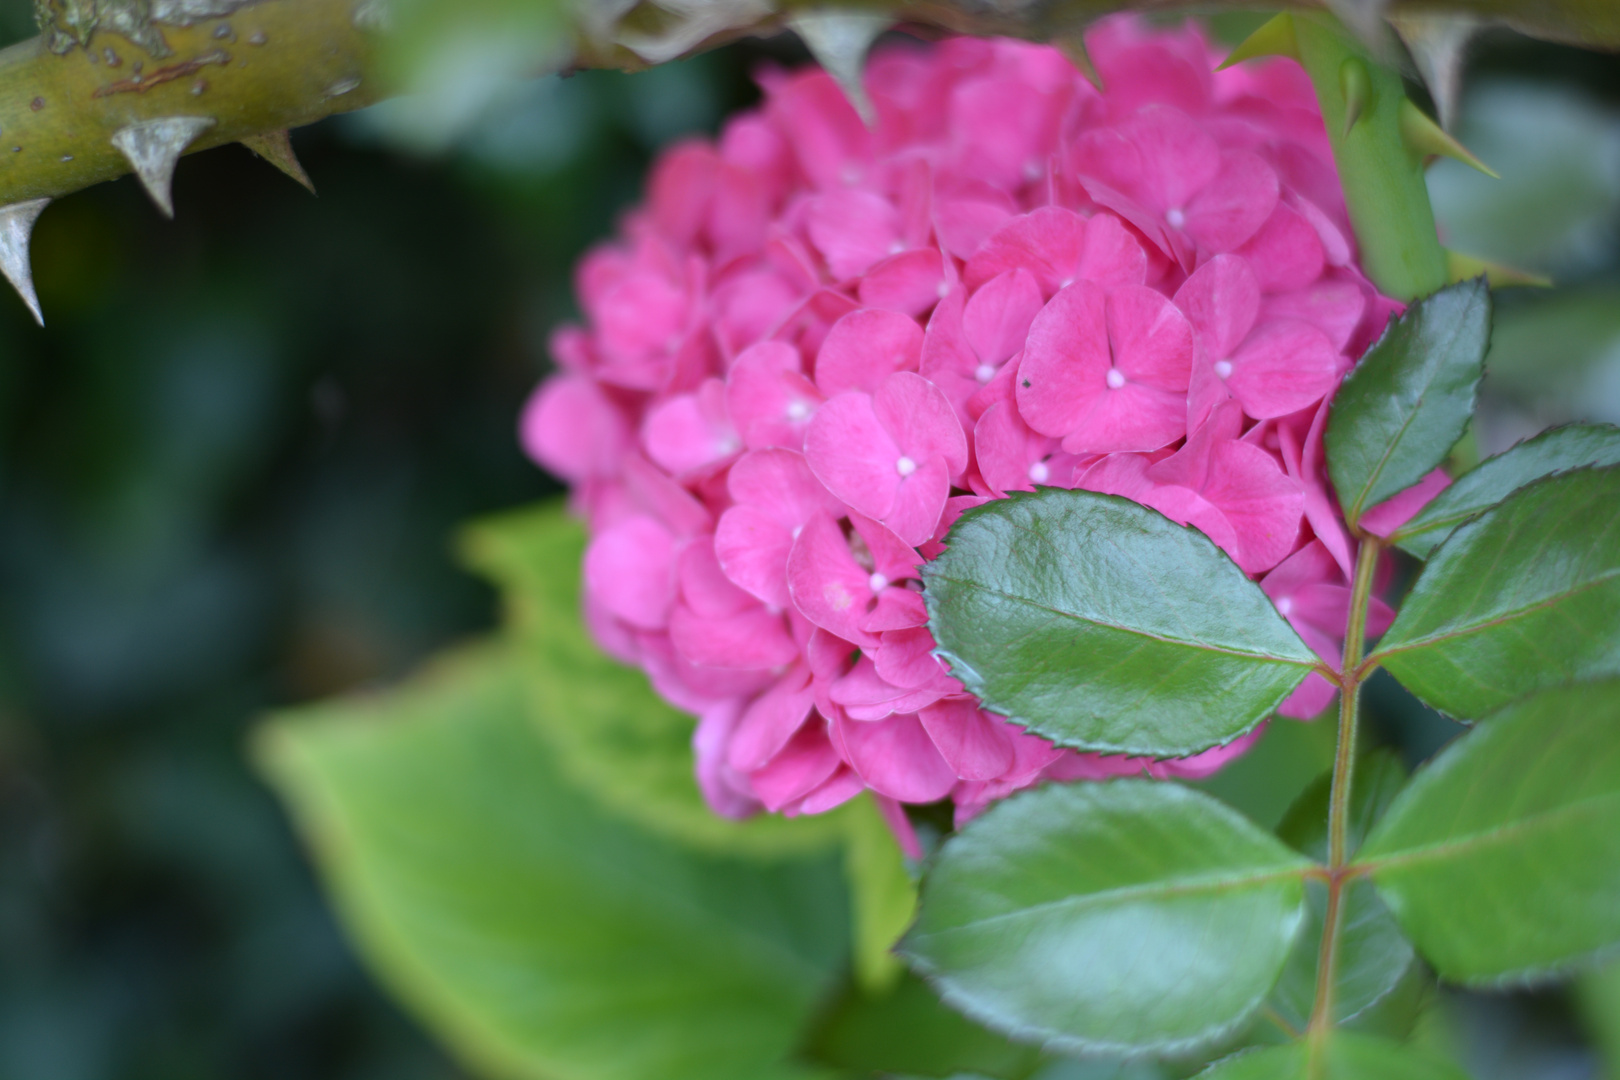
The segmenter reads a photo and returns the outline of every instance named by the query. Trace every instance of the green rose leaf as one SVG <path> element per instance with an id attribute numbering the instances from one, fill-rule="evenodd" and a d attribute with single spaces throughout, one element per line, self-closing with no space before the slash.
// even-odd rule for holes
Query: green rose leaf
<path id="1" fill-rule="evenodd" d="M 1520 487 L 1547 476 L 1582 467 L 1620 464 L 1620 429 L 1607 425 L 1570 425 L 1542 433 L 1515 446 L 1472 469 L 1428 504 L 1419 514 L 1391 534 L 1390 540 L 1416 557 L 1425 558 L 1462 523 L 1499 502 Z"/>
<path id="2" fill-rule="evenodd" d="M 1425 703 L 1454 717 L 1473 718 L 1538 689 L 1577 679 L 1620 673 L 1620 513 L 1620 466 L 1563 473 L 1521 488 L 1502 503 L 1461 527 L 1433 554 L 1369 662 L 1379 662 Z"/>
<path id="3" fill-rule="evenodd" d="M 1130 500 L 1091 492 L 1043 488 L 969 510 L 950 531 L 947 551 L 923 569 L 931 630 L 954 675 L 990 709 L 1061 745 L 1108 753 L 1183 756 L 1229 742 L 1259 724 L 1319 662 L 1254 583 L 1206 537 Z"/>
<path id="4" fill-rule="evenodd" d="M 1418 482 L 1445 459 L 1471 419 L 1490 335 L 1491 303 L 1487 284 L 1482 278 L 1449 286 L 1412 304 L 1350 372 L 1335 396 L 1324 437 L 1329 472 L 1347 519 L 1354 526 L 1364 511 Z"/>
<path id="5" fill-rule="evenodd" d="M 919 921 L 902 943 L 902 950 L 940 989 L 946 1001 L 993 1028 L 1062 1049 L 1091 1052 L 1182 1051 L 1209 1044 L 1234 1031 L 1261 1005 L 1279 975 L 1302 919 L 1305 859 L 1230 808 L 1192 789 L 1142 779 L 1043 787 L 999 803 L 946 842 L 923 886 Z"/>
<path id="6" fill-rule="evenodd" d="M 803 1026 L 846 962 L 848 901 L 833 856 L 771 862 L 699 854 L 615 815 L 571 784 L 529 719 L 519 657 L 488 647 L 453 659 L 393 694 L 307 709 L 278 720 L 263 733 L 260 758 L 309 842 L 345 923 L 381 979 L 480 1074 L 582 1080 L 806 1079 L 817 1074 L 788 1062 Z"/>
<path id="7" fill-rule="evenodd" d="M 1367 881 L 1357 880 L 1345 885 L 1334 974 L 1333 1015 L 1338 1024 L 1356 1018 L 1390 994 L 1402 981 L 1414 961 L 1414 950 L 1386 906 Z M 1314 880 L 1307 883 L 1307 919 L 1270 1001 L 1280 1016 L 1296 1029 L 1304 1029 L 1315 1003 L 1320 945 L 1327 904 L 1327 884 Z M 1353 853 L 1405 783 L 1406 771 L 1397 755 L 1382 749 L 1365 756 L 1355 767 L 1347 832 L 1348 850 Z M 1287 812 L 1277 831 L 1281 840 L 1323 863 L 1328 859 L 1328 812 L 1331 784 L 1331 772 L 1312 784 Z"/>
<path id="8" fill-rule="evenodd" d="M 1471 984 L 1490 984 L 1552 975 L 1620 941 L 1620 729 L 1620 682 L 1612 680 L 1551 690 L 1482 721 L 1475 731 L 1454 742 L 1416 776 L 1371 835 L 1356 862 L 1367 869 L 1406 932 L 1443 977 Z"/>
<path id="9" fill-rule="evenodd" d="M 1373 1080 L 1469 1080 L 1457 1064 L 1436 1056 L 1427 1049 L 1371 1036 L 1335 1030 L 1318 1044 L 1298 1043 L 1243 1052 L 1218 1062 L 1200 1074 L 1194 1080 Z"/>

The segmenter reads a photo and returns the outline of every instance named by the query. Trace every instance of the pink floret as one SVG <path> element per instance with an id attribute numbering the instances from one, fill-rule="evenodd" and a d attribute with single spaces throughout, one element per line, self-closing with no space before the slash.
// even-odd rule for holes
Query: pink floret
<path id="1" fill-rule="evenodd" d="M 694 742 L 699 786 L 719 814 L 820 813 L 871 789 L 906 844 L 914 844 L 898 806 L 952 798 L 960 818 L 1039 780 L 1206 776 L 1246 750 L 1260 732 L 1183 760 L 1128 758 L 1063 750 L 984 709 L 933 653 L 920 573 L 964 508 L 1042 485 L 1124 495 L 1204 532 L 1255 580 L 1328 666 L 1337 665 L 1347 619 L 1352 542 L 1326 478 L 1321 437 L 1337 384 L 1397 308 L 1362 276 L 1323 125 L 1305 75 L 1287 59 L 1214 73 L 1215 57 L 1194 27 L 1167 33 L 1120 18 L 1097 24 L 1087 42 L 1109 90 L 1100 94 L 1053 48 L 973 39 L 879 50 L 865 76 L 878 124 L 866 127 L 831 78 L 816 69 L 764 74 L 765 107 L 732 119 L 715 143 L 690 142 L 665 152 L 622 237 L 583 259 L 576 282 L 586 322 L 553 337 L 557 367 L 523 413 L 522 443 L 538 462 L 568 481 L 592 536 L 583 571 L 587 622 L 609 652 L 642 667 L 665 698 L 700 717 Z M 1435 494 L 1438 478 L 1368 514 L 1369 528 L 1388 531 Z M 1282 715 L 1308 719 L 1330 703 L 1332 684 L 1314 675 L 1281 706 Z M 1375 604 L 1374 631 L 1391 616 Z"/>

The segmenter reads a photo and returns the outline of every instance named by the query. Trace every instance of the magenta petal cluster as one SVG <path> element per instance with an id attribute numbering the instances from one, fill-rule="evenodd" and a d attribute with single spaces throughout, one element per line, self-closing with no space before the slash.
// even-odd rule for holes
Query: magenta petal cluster
<path id="1" fill-rule="evenodd" d="M 1243 751 L 1254 736 L 1186 759 L 1151 761 L 1062 750 L 983 709 L 933 654 L 919 574 L 962 509 L 1042 484 L 1124 495 L 1204 532 L 1256 581 L 1327 664 L 1336 664 L 1347 619 L 1351 541 L 1324 475 L 1322 440 L 1328 403 L 1344 374 L 1397 308 L 1361 275 L 1323 123 L 1303 71 L 1286 59 L 1214 73 L 1215 57 L 1195 27 L 1168 33 L 1121 18 L 1096 25 L 1087 42 L 1107 89 L 1099 93 L 1054 48 L 969 39 L 879 50 L 865 76 L 877 123 L 865 126 L 832 79 L 818 70 L 764 73 L 765 106 L 730 120 L 718 138 L 668 150 L 618 241 L 591 252 L 577 272 L 585 326 L 562 329 L 552 343 L 558 368 L 527 406 L 521 434 L 532 456 L 567 481 L 593 536 L 583 565 L 587 619 L 605 648 L 645 670 L 665 698 L 698 716 L 697 777 L 722 814 L 823 812 L 870 788 L 888 806 L 953 798 L 960 816 L 1041 779 L 1206 775 Z M 1280 710 L 1305 719 L 1326 706 L 1333 687 L 1315 675 Z M 1413 513 L 1432 485 L 1384 516 Z"/>

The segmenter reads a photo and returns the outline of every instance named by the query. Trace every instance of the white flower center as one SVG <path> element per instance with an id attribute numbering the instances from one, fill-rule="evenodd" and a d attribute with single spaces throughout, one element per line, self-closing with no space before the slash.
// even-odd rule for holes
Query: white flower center
<path id="1" fill-rule="evenodd" d="M 1123 387 L 1126 382 L 1126 378 L 1123 373 L 1116 368 L 1110 368 L 1106 376 L 1106 380 L 1107 386 L 1111 389 L 1118 389 Z"/>
<path id="2" fill-rule="evenodd" d="M 1026 180 L 1031 181 L 1039 179 L 1043 173 L 1043 168 L 1040 162 L 1032 159 L 1026 162 L 1023 167 L 1023 174 Z"/>
<path id="3" fill-rule="evenodd" d="M 1286 617 L 1290 614 L 1293 608 L 1293 603 L 1291 597 L 1282 597 L 1276 603 L 1276 607 L 1280 614 Z"/>
<path id="4" fill-rule="evenodd" d="M 1185 225 L 1186 217 L 1184 210 L 1180 208 L 1172 208 L 1166 211 L 1165 217 L 1168 224 L 1175 228 L 1181 228 Z"/>
<path id="5" fill-rule="evenodd" d="M 950 291 L 950 287 L 948 282 L 942 280 L 938 285 L 936 290 L 938 298 L 942 300 L 948 296 Z"/>
<path id="6" fill-rule="evenodd" d="M 994 376 L 997 369 L 993 365 L 986 363 L 982 363 L 977 366 L 974 374 L 977 381 L 982 384 L 988 383 Z"/>
<path id="7" fill-rule="evenodd" d="M 1045 484 L 1050 476 L 1050 469 L 1045 461 L 1036 461 L 1028 468 L 1028 477 L 1035 484 Z"/>
<path id="8" fill-rule="evenodd" d="M 1215 362 L 1213 366 L 1215 374 L 1223 380 L 1229 378 L 1233 370 L 1233 366 L 1231 362 L 1227 360 L 1220 360 Z"/>
<path id="9" fill-rule="evenodd" d="M 910 457 L 902 456 L 896 461 L 896 469 L 900 476 L 907 477 L 916 471 L 917 465 Z"/>
<path id="10" fill-rule="evenodd" d="M 906 250 L 905 244 L 900 240 L 897 239 L 890 244 L 888 251 L 890 255 L 898 254 Z"/>
<path id="11" fill-rule="evenodd" d="M 880 572 L 873 572 L 869 579 L 869 588 L 874 593 L 880 592 L 889 585 L 889 580 L 885 575 Z"/>
<path id="12" fill-rule="evenodd" d="M 793 400 L 786 406 L 786 416 L 790 421 L 797 422 L 806 419 L 810 413 L 810 407 L 802 400 Z"/>
<path id="13" fill-rule="evenodd" d="M 803 529 L 803 525 L 796 525 L 791 531 L 791 537 L 795 540 L 799 537 Z"/>
<path id="14" fill-rule="evenodd" d="M 720 456 L 727 456 L 739 449 L 740 443 L 738 439 L 734 436 L 728 435 L 716 441 L 715 447 L 716 453 Z"/>

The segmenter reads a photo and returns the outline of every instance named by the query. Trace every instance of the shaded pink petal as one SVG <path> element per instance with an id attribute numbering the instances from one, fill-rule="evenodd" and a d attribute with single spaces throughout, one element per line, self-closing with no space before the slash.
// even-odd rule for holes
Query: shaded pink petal
<path id="1" fill-rule="evenodd" d="M 994 493 L 1002 494 L 1015 490 L 1032 490 L 1036 483 L 1051 479 L 1042 460 L 1057 447 L 1054 440 L 1035 431 L 1025 424 L 1011 403 L 997 403 L 984 412 L 974 430 L 974 444 L 980 475 Z"/>
<path id="2" fill-rule="evenodd" d="M 1416 484 L 1382 503 L 1368 509 L 1362 514 L 1359 524 L 1366 531 L 1385 538 L 1412 518 L 1452 482 L 1443 469 L 1437 468 L 1429 473 Z"/>
<path id="3" fill-rule="evenodd" d="M 727 376 L 727 412 L 748 447 L 781 446 L 796 450 L 802 447 L 804 430 L 811 416 L 826 398 L 801 372 L 798 351 L 784 342 L 768 341 L 751 346 L 735 359 Z"/>
<path id="4" fill-rule="evenodd" d="M 630 427 L 623 413 L 595 383 L 584 377 L 564 375 L 548 379 L 526 404 L 520 422 L 520 437 L 524 448 L 534 460 L 563 479 L 576 483 L 591 477 L 613 475 L 630 440 Z"/>
<path id="5" fill-rule="evenodd" d="M 749 781 L 756 794 L 769 810 L 776 811 L 809 794 L 832 776 L 839 766 L 841 759 L 820 724 L 804 724 L 786 745 L 767 765 L 749 774 Z"/>
<path id="6" fill-rule="evenodd" d="M 1180 778 L 1192 780 L 1207 778 L 1249 750 L 1264 733 L 1267 724 L 1263 723 L 1224 746 L 1217 746 L 1188 757 L 1164 759 L 1150 764 L 1147 771 L 1157 778 Z"/>
<path id="7" fill-rule="evenodd" d="M 693 736 L 693 747 L 696 760 L 695 774 L 700 791 L 711 809 L 721 816 L 739 820 L 758 812 L 761 805 L 755 797 L 745 777 L 729 766 L 725 760 L 725 748 L 737 721 L 738 711 L 735 703 L 728 701 L 700 709 L 700 718 Z"/>
<path id="8" fill-rule="evenodd" d="M 981 363 L 1000 365 L 1022 349 L 1032 320 L 1045 303 L 1035 277 L 1024 269 L 1018 268 L 997 276 L 976 291 L 965 307 L 963 315 L 963 328 L 968 341 Z"/>
<path id="9" fill-rule="evenodd" d="M 920 594 L 903 587 L 890 587 L 879 591 L 876 604 L 862 624 L 862 629 L 875 634 L 884 631 L 904 629 L 926 625 L 927 619 L 926 606 Z"/>
<path id="10" fill-rule="evenodd" d="M 1285 203 L 1279 202 L 1263 226 L 1237 252 L 1247 259 L 1257 275 L 1261 286 L 1267 292 L 1284 292 L 1306 288 L 1320 277 L 1326 264 L 1322 242 L 1317 231 L 1301 213 Z"/>
<path id="11" fill-rule="evenodd" d="M 1216 255 L 1192 274 L 1176 293 L 1175 301 L 1197 333 L 1200 341 L 1212 360 L 1228 358 L 1249 333 L 1258 315 L 1260 306 L 1260 285 L 1254 271 L 1245 259 L 1232 255 Z"/>
<path id="12" fill-rule="evenodd" d="M 841 717 L 833 721 L 832 736 L 842 756 L 870 787 L 882 794 L 906 803 L 928 803 L 946 797 L 958 778 L 935 747 L 915 715 L 898 715 L 876 722 L 849 721 Z"/>
<path id="13" fill-rule="evenodd" d="M 895 255 L 878 263 L 862 278 L 858 292 L 861 302 L 868 307 L 892 310 L 910 316 L 921 316 L 938 302 L 946 286 L 942 259 L 938 251 L 933 249 L 918 249 Z"/>
<path id="14" fill-rule="evenodd" d="M 892 253 L 892 249 L 899 239 L 899 220 L 893 205 L 879 196 L 869 192 L 846 189 L 815 197 L 808 207 L 807 226 L 811 241 L 821 253 L 835 279 L 848 280 L 861 274 L 880 259 Z"/>
<path id="15" fill-rule="evenodd" d="M 918 687 L 897 686 L 880 676 L 871 658 L 862 657 L 848 673 L 833 683 L 830 689 L 830 699 L 845 710 L 850 718 L 864 723 L 877 721 L 898 713 L 912 713 L 949 695 L 962 692 L 961 685 L 941 672 L 937 677 Z"/>
<path id="16" fill-rule="evenodd" d="M 1321 330 L 1300 322 L 1275 322 L 1261 327 L 1233 353 L 1223 369 L 1217 362 L 1216 374 L 1224 372 L 1227 385 L 1249 416 L 1261 419 L 1290 415 L 1321 400 L 1338 385 L 1338 354 Z"/>
<path id="17" fill-rule="evenodd" d="M 843 534 L 831 517 L 818 514 L 806 524 L 796 539 L 788 560 L 788 587 L 793 604 L 807 620 L 846 641 L 863 646 L 876 646 L 878 639 L 859 628 L 872 600 L 870 573 L 861 567 L 851 555 Z"/>
<path id="18" fill-rule="evenodd" d="M 959 779 L 972 781 L 993 779 L 1005 773 L 1014 764 L 1014 750 L 1007 726 L 985 715 L 971 699 L 957 699 L 938 703 L 922 710 L 919 715 L 923 726 L 936 748 Z"/>
<path id="19" fill-rule="evenodd" d="M 904 478 L 900 464 L 905 455 L 878 419 L 870 394 L 850 390 L 831 399 L 817 412 L 806 434 L 805 456 L 811 468 L 827 489 L 854 509 L 872 518 L 883 519 L 892 509 Z"/>
<path id="20" fill-rule="evenodd" d="M 675 597 L 674 551 L 675 539 L 669 530 L 650 517 L 638 514 L 594 536 L 584 555 L 583 574 L 586 591 L 613 614 L 631 624 L 646 629 L 658 629 L 664 626 Z"/>
<path id="21" fill-rule="evenodd" d="M 914 688 L 926 685 L 946 671 L 941 662 L 933 655 L 934 639 L 925 626 L 906 629 L 888 631 L 882 634 L 882 642 L 873 655 L 873 662 L 879 676 L 896 686 Z"/>
<path id="22" fill-rule="evenodd" d="M 1081 282 L 1059 291 L 1034 319 L 1019 368 L 1015 398 L 1020 415 L 1037 432 L 1059 438 L 1069 434 L 1089 412 L 1098 396 L 1108 390 L 1105 378 L 1111 366 L 1107 339 L 1105 294 L 1096 285 Z"/>
<path id="23" fill-rule="evenodd" d="M 1321 281 L 1304 289 L 1266 298 L 1261 311 L 1266 320 L 1285 319 L 1304 321 L 1322 330 L 1337 350 L 1344 350 L 1361 322 L 1366 308 L 1366 296 L 1355 282 L 1340 281 Z"/>
<path id="24" fill-rule="evenodd" d="M 856 513 L 851 513 L 850 520 L 860 542 L 864 544 L 875 572 L 891 583 L 918 577 L 921 559 L 912 544 L 906 542 L 888 527 Z"/>
<path id="25" fill-rule="evenodd" d="M 1083 254 L 1087 221 L 1074 211 L 1049 205 L 1010 220 L 993 234 L 969 261 L 964 271 L 964 279 L 970 289 L 978 289 L 997 276 L 1015 269 L 1022 269 L 1031 273 L 1045 292 L 1053 293 L 1076 274 Z"/>
<path id="26" fill-rule="evenodd" d="M 1189 383 L 1193 348 L 1192 329 L 1186 317 L 1163 295 L 1144 286 L 1126 286 L 1113 291 L 1107 297 L 1107 321 L 1114 366 L 1131 383 L 1144 383 L 1156 389 L 1185 393 Z"/>
<path id="27" fill-rule="evenodd" d="M 993 365 L 982 364 L 968 342 L 964 328 L 965 292 L 959 287 L 950 292 L 935 308 L 928 322 L 920 362 L 920 373 L 942 391 L 960 416 L 967 417 L 966 403 L 997 372 Z"/>
<path id="28" fill-rule="evenodd" d="M 749 772 L 762 767 L 780 751 L 808 717 L 813 701 L 810 673 L 807 667 L 799 666 L 791 670 L 768 690 L 753 701 L 743 713 L 726 748 L 727 762 L 739 772 Z"/>
<path id="29" fill-rule="evenodd" d="M 1256 233 L 1272 214 L 1277 205 L 1279 190 L 1276 174 L 1264 161 L 1252 153 L 1241 151 L 1227 155 L 1217 176 L 1192 199 L 1185 210 L 1185 230 L 1205 251 L 1226 252 L 1235 250 Z"/>
<path id="30" fill-rule="evenodd" d="M 736 614 L 709 618 L 698 615 L 686 604 L 676 604 L 670 613 L 669 626 L 671 640 L 678 654 L 689 663 L 703 667 L 769 670 L 789 663 L 799 655 L 797 645 L 788 633 L 780 615 L 773 615 L 757 604 Z"/>
<path id="31" fill-rule="evenodd" d="M 699 537 L 685 545 L 678 558 L 677 569 L 680 599 L 698 615 L 705 618 L 731 615 L 755 606 L 754 598 L 726 577 L 717 558 L 714 546 L 709 537 Z"/>
<path id="32" fill-rule="evenodd" d="M 894 311 L 868 309 L 849 313 L 832 326 L 816 357 L 815 377 L 817 386 L 829 396 L 853 389 L 873 392 L 894 372 L 916 370 L 920 362 L 924 333 L 914 319 Z"/>
<path id="33" fill-rule="evenodd" d="M 722 569 L 732 582 L 767 604 L 784 609 L 790 602 L 787 580 L 787 563 L 794 544 L 793 527 L 783 524 L 777 517 L 750 505 L 738 505 L 729 509 L 721 516 L 716 529 L 714 548 Z"/>
<path id="34" fill-rule="evenodd" d="M 741 449 L 741 443 L 726 414 L 724 385 L 719 379 L 708 379 L 696 393 L 677 395 L 648 411 L 643 430 L 643 441 L 650 459 L 672 473 L 685 473 L 719 461 Z"/>
<path id="35" fill-rule="evenodd" d="M 1294 549 L 1303 515 L 1304 497 L 1300 488 L 1265 451 L 1241 441 L 1227 441 L 1216 447 L 1210 481 L 1204 488 L 1204 494 L 1229 519 L 1239 538 L 1239 550 L 1233 557 L 1247 573 L 1254 574 L 1272 568 Z"/>
<path id="36" fill-rule="evenodd" d="M 925 461 L 902 480 L 890 511 L 882 519 L 883 523 L 908 544 L 920 545 L 931 537 L 942 513 L 951 488 L 950 472 L 942 459 L 935 457 Z"/>
<path id="37" fill-rule="evenodd" d="M 1310 720 L 1317 716 L 1332 703 L 1337 692 L 1335 687 L 1321 674 L 1312 672 L 1304 682 L 1291 693 L 1277 709 L 1278 714 L 1284 717 L 1300 720 Z"/>
<path id="38" fill-rule="evenodd" d="M 933 211 L 935 226 L 941 242 L 947 252 L 960 259 L 966 259 L 973 255 L 999 227 L 1012 216 L 1012 211 L 999 201 L 966 199 L 936 200 Z"/>
<path id="39" fill-rule="evenodd" d="M 873 398 L 873 409 L 880 422 L 891 433 L 902 452 L 917 463 L 936 458 L 945 464 L 952 476 L 967 468 L 967 443 L 962 427 L 950 403 L 939 389 L 922 377 L 910 372 L 893 374 L 881 384 Z"/>
<path id="40" fill-rule="evenodd" d="M 837 807 L 861 794 L 866 788 L 863 782 L 853 769 L 841 764 L 827 780 L 796 803 L 790 803 L 783 806 L 781 811 L 785 816 L 792 817 L 802 814 L 820 814 Z"/>
<path id="41" fill-rule="evenodd" d="M 1128 137 L 1141 153 L 1143 162 L 1140 199 L 1159 210 L 1190 210 L 1190 202 L 1215 180 L 1223 170 L 1219 149 L 1209 134 L 1180 110 L 1165 105 L 1149 105 L 1124 127 Z"/>

